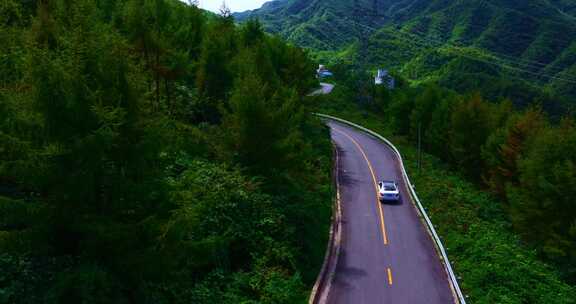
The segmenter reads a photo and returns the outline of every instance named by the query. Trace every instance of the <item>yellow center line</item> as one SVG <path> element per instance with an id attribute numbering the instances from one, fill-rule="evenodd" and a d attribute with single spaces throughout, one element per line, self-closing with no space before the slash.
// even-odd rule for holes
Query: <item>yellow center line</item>
<path id="1" fill-rule="evenodd" d="M 388 284 L 391 285 L 393 284 L 392 276 L 392 272 L 390 267 L 387 268 L 388 280 Z"/>
<path id="2" fill-rule="evenodd" d="M 378 195 L 379 192 L 377 180 L 372 166 L 366 154 L 358 142 L 353 138 L 349 135 L 343 131 L 339 130 L 335 128 L 331 128 L 334 130 L 342 134 L 351 140 L 359 150 L 363 156 L 370 170 L 374 185 L 376 192 L 376 202 L 379 210 L 380 220 L 380 224 L 383 237 L 384 245 L 388 245 L 388 239 L 386 231 L 383 211 L 380 202 Z"/>

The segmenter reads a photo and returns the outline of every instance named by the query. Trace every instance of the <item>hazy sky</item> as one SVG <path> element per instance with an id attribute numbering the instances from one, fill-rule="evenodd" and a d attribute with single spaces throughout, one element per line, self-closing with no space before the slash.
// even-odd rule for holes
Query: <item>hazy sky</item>
<path id="1" fill-rule="evenodd" d="M 263 3 L 271 0 L 225 0 L 226 5 L 230 8 L 232 12 L 239 12 L 253 9 L 261 7 Z M 200 0 L 200 7 L 211 11 L 218 12 L 222 4 L 223 0 Z"/>

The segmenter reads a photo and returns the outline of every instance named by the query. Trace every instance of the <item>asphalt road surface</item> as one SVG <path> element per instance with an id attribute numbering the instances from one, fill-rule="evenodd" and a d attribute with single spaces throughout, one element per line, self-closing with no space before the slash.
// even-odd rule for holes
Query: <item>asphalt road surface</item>
<path id="1" fill-rule="evenodd" d="M 367 134 L 347 126 L 334 122 L 327 122 L 331 129 L 332 138 L 337 146 L 339 178 L 342 212 L 342 239 L 340 255 L 333 283 L 328 295 L 328 303 L 369 304 L 387 303 L 408 304 L 419 304 L 454 303 L 447 275 L 436 252 L 431 238 L 419 218 L 402 178 L 400 165 L 394 153 L 383 143 Z M 401 193 L 401 202 L 394 204 L 378 202 L 376 182 L 381 180 L 394 180 L 398 183 Z"/>
<path id="2" fill-rule="evenodd" d="M 325 83 L 320 83 L 320 85 L 321 87 L 317 90 L 308 95 L 310 96 L 319 95 L 326 95 L 331 93 L 334 88 L 334 86 L 333 84 Z"/>

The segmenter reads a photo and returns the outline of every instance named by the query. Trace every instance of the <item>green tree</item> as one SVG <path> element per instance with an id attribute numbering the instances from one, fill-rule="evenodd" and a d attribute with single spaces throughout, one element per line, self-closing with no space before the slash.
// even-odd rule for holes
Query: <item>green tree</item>
<path id="1" fill-rule="evenodd" d="M 303 50 L 299 48 L 287 45 L 277 37 L 268 37 L 267 42 L 273 64 L 281 73 L 278 74 L 281 80 L 288 86 L 295 88 L 298 94 L 303 95 L 308 94 L 312 88 L 318 87 L 318 80 L 314 77 L 316 68 L 315 64 Z"/>
<path id="2" fill-rule="evenodd" d="M 519 174 L 517 166 L 518 160 L 524 156 L 531 141 L 536 137 L 538 133 L 546 128 L 548 124 L 547 118 L 539 107 L 532 107 L 518 114 L 512 115 L 508 120 L 505 126 L 496 130 L 491 134 L 482 150 L 483 158 L 487 166 L 486 181 L 491 190 L 504 199 L 507 185 L 511 184 L 515 186 L 518 182 Z"/>
<path id="3" fill-rule="evenodd" d="M 305 301 L 306 287 L 312 283 L 322 260 L 330 209 L 330 144 L 327 130 L 309 114 L 301 96 L 314 86 L 312 62 L 304 51 L 263 33 L 257 23 L 237 28 L 230 13 L 217 17 L 175 0 L 97 0 L 7 1 L 0 4 L 0 264 L 0 302 L 14 303 L 270 303 L 292 303 Z"/>
<path id="4" fill-rule="evenodd" d="M 430 152 L 435 155 L 446 161 L 451 161 L 450 144 L 449 144 L 451 128 L 451 117 L 454 109 L 457 105 L 459 101 L 457 97 L 453 96 L 447 96 L 440 101 L 433 109 L 430 117 L 431 121 L 426 131 L 426 138 L 427 146 Z"/>
<path id="5" fill-rule="evenodd" d="M 430 143 L 428 140 L 428 132 L 432 119 L 434 109 L 438 107 L 442 99 L 441 93 L 438 87 L 434 85 L 430 85 L 424 89 L 424 90 L 415 100 L 412 111 L 409 118 L 410 122 L 410 136 L 413 140 L 417 140 L 419 129 L 425 145 L 429 147 Z"/>
<path id="6" fill-rule="evenodd" d="M 283 133 L 274 118 L 275 110 L 270 108 L 272 104 L 261 81 L 252 74 L 237 82 L 230 100 L 230 111 L 224 117 L 222 127 L 225 133 L 225 142 L 224 153 L 235 162 L 252 169 L 259 174 L 271 173 L 270 171 L 282 164 L 282 147 L 280 141 L 288 135 Z"/>
<path id="7" fill-rule="evenodd" d="M 227 98 L 229 92 L 232 88 L 233 84 L 233 76 L 230 65 L 230 61 L 236 48 L 235 43 L 235 35 L 232 28 L 225 19 L 218 21 L 208 30 L 206 34 L 209 39 L 205 39 L 198 64 L 198 68 L 196 78 L 196 85 L 202 97 L 209 99 L 209 108 L 206 109 L 205 121 L 214 122 L 218 122 L 220 118 L 219 112 L 219 108 Z"/>
<path id="8" fill-rule="evenodd" d="M 483 161 L 481 155 L 481 149 L 492 131 L 491 116 L 491 110 L 488 104 L 482 98 L 479 94 L 475 94 L 457 105 L 454 110 L 451 116 L 450 141 L 451 155 L 460 170 L 462 170 L 467 176 L 476 180 L 480 178 L 484 167 Z"/>
<path id="9" fill-rule="evenodd" d="M 135 286 L 147 268 L 143 260 L 134 260 L 136 252 L 146 252 L 150 245 L 133 237 L 142 229 L 142 221 L 166 209 L 162 184 L 158 183 L 159 163 L 150 160 L 158 154 L 156 139 L 152 140 L 146 133 L 145 119 L 140 109 L 142 98 L 138 75 L 140 71 L 124 59 L 129 56 L 121 38 L 106 27 L 93 25 L 98 12 L 92 1 L 52 7 L 55 17 L 65 8 L 72 12 L 66 15 L 70 30 L 60 32 L 56 39 L 59 43 L 52 48 L 40 42 L 30 52 L 26 78 L 31 89 L 31 115 L 39 115 L 43 127 L 39 141 L 34 143 L 32 152 L 20 156 L 16 163 L 26 162 L 35 175 L 20 181 L 42 194 L 43 202 L 37 204 L 36 209 L 45 206 L 45 221 L 29 222 L 33 231 L 42 231 L 46 237 L 33 239 L 31 252 L 38 254 L 68 255 L 81 257 L 82 262 L 97 263 L 110 275 L 100 276 L 100 270 L 94 273 L 98 280 L 124 280 L 124 286 Z M 10 249 L 10 242 L 1 242 L 0 247 Z M 62 282 L 76 282 L 63 274 Z M 91 291 L 85 296 L 97 298 Z"/>
<path id="10" fill-rule="evenodd" d="M 560 127 L 548 128 L 538 133 L 528 148 L 525 156 L 518 161 L 518 165 L 520 185 L 508 188 L 511 217 L 515 227 L 523 235 L 524 239 L 537 246 L 543 254 L 563 267 L 565 272 L 573 278 L 576 272 L 576 245 L 573 241 L 576 237 L 576 208 L 572 199 L 576 193 L 576 159 L 573 152 L 576 147 L 576 128 L 572 121 L 564 121 Z"/>
<path id="11" fill-rule="evenodd" d="M 388 107 L 385 111 L 386 118 L 388 126 L 397 134 L 401 135 L 405 135 L 409 134 L 411 122 L 409 118 L 411 112 L 413 108 L 414 102 L 409 93 L 410 92 L 400 91 L 394 93 L 391 101 Z"/>
<path id="12" fill-rule="evenodd" d="M 240 31 L 240 38 L 242 43 L 244 47 L 248 47 L 253 46 L 263 41 L 265 36 L 262 27 L 261 23 L 256 19 L 251 19 L 244 23 Z"/>

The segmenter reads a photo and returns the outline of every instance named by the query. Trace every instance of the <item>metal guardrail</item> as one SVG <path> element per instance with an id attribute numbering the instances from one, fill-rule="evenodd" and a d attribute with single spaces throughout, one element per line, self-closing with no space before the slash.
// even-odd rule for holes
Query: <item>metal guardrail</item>
<path id="1" fill-rule="evenodd" d="M 373 136 L 382 141 L 392 149 L 397 156 L 401 166 L 402 174 L 408 189 L 413 200 L 412 201 L 416 203 L 416 209 L 420 214 L 420 216 L 424 219 L 427 229 L 433 240 L 438 253 L 443 263 L 442 263 L 448 276 L 455 300 L 455 303 L 466 304 L 465 298 L 461 290 L 443 245 L 431 221 L 419 199 L 407 174 L 404 166 L 403 159 L 398 149 L 388 140 L 379 134 L 373 131 L 356 124 L 340 118 L 320 113 L 315 113 L 313 114 L 322 118 L 329 119 L 349 125 Z"/>

